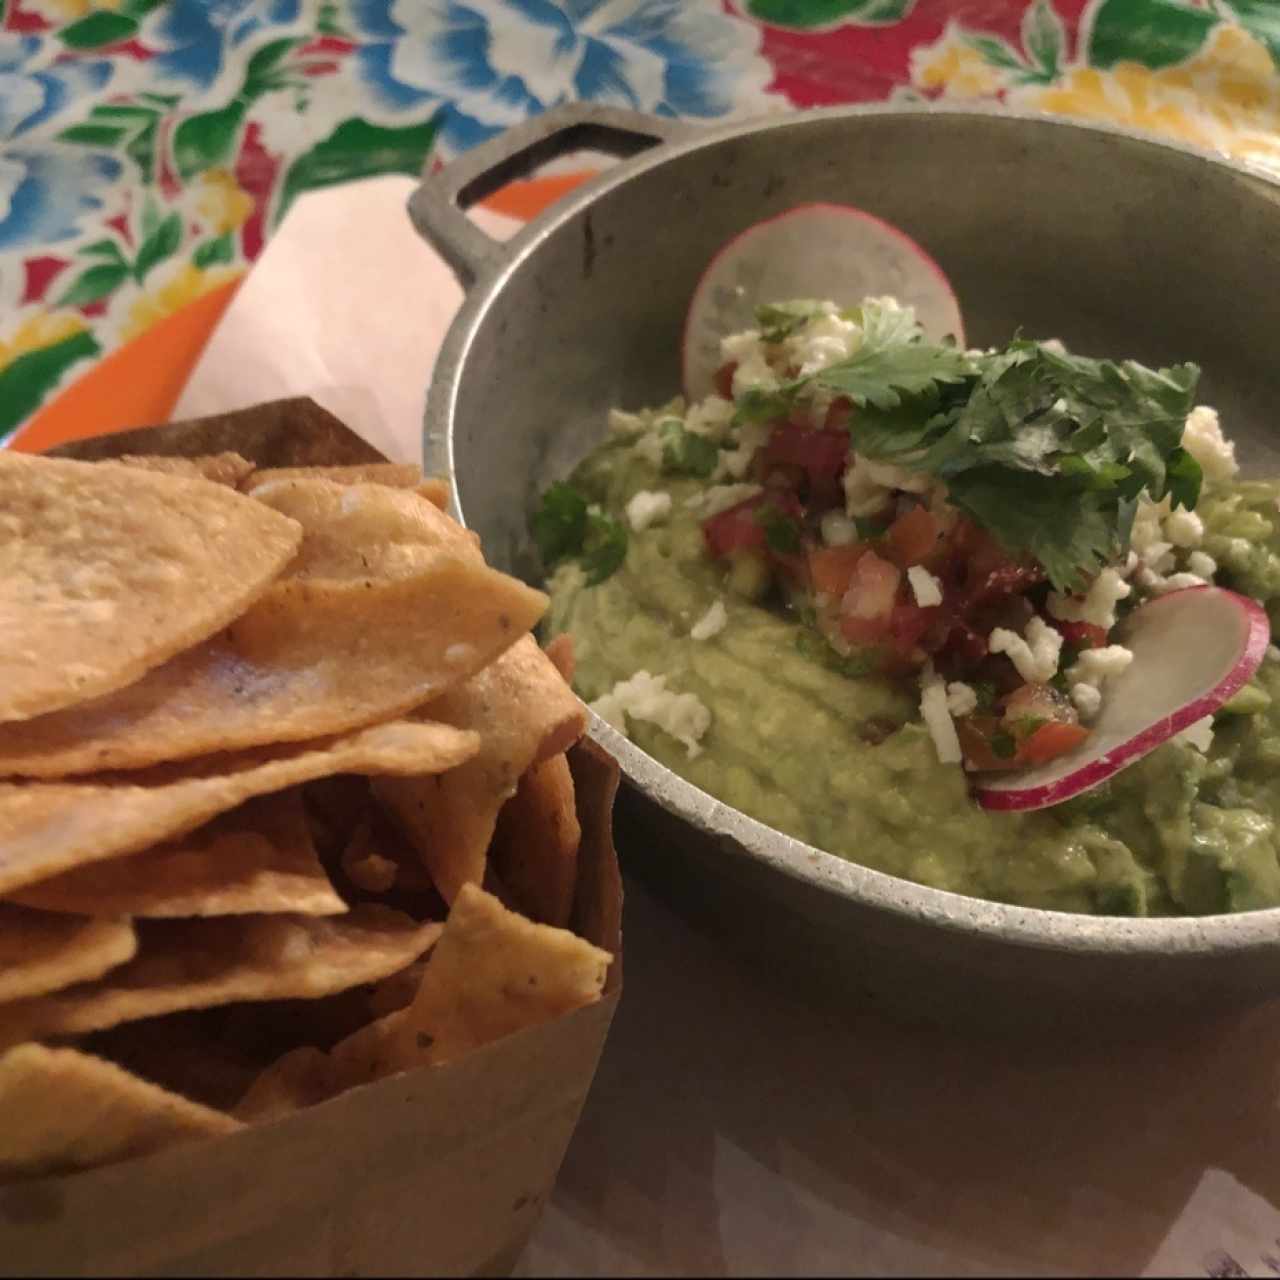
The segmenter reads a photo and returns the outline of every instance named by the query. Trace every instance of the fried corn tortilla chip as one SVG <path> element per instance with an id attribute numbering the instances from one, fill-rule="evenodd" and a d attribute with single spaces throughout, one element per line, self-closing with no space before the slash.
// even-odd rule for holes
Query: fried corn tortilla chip
<path id="1" fill-rule="evenodd" d="M 444 1063 L 507 1035 L 563 1015 L 600 999 L 612 956 L 566 930 L 534 923 L 504 908 L 493 896 L 472 884 L 459 891 L 440 938 L 431 952 L 419 990 L 410 1004 L 358 1030 L 325 1054 L 305 1050 L 286 1054 L 259 1077 L 233 1112 L 240 1118 L 253 1121 L 274 1118 L 300 1106 L 311 1105 L 350 1088 L 415 1066 Z"/>
<path id="2" fill-rule="evenodd" d="M 572 684 L 576 665 L 573 635 L 565 631 L 551 639 L 545 648 L 547 656 L 567 683 Z"/>
<path id="3" fill-rule="evenodd" d="M 177 457 L 161 455 L 123 455 L 113 460 L 119 464 L 167 474 L 201 478 L 233 488 L 243 488 L 246 480 L 255 470 L 254 464 L 234 451 L 190 457 Z"/>
<path id="4" fill-rule="evenodd" d="M 150 921 L 138 924 L 140 948 L 136 958 L 98 981 L 40 997 L 0 1005 L 0 1044 L 93 1032 L 145 1018 L 242 1001 L 318 998 L 386 977 L 416 960 L 435 943 L 444 927 L 436 923 L 420 925 L 400 912 L 364 903 L 344 917 L 244 916 L 200 920 Z"/>
<path id="5" fill-rule="evenodd" d="M 0 693 L 0 722 L 23 720 L 106 694 L 135 681 L 176 653 L 209 637 L 246 609 L 282 570 L 300 545 L 301 529 L 294 521 L 220 484 L 113 464 L 87 464 L 0 451 Z"/>
<path id="6" fill-rule="evenodd" d="M 132 959 L 138 947 L 134 930 L 128 920 L 52 914 L 8 903 L 0 903 L 0 1002 L 42 995 L 82 982 L 91 981 Z"/>
<path id="7" fill-rule="evenodd" d="M 256 487 L 252 496 L 277 511 L 296 520 L 306 532 L 302 545 L 290 568 L 291 576 L 306 578 L 355 579 L 408 577 L 432 562 L 435 553 L 445 547 L 481 562 L 480 539 L 412 490 L 365 483 L 345 485 L 325 480 L 293 479 Z"/>
<path id="8" fill-rule="evenodd" d="M 81 782 L 0 782 L 0 894 L 5 895 L 60 873 L 104 859 L 136 853 L 189 832 L 249 799 L 317 778 L 344 772 L 421 774 L 452 767 L 474 755 L 479 746 L 479 735 L 426 721 L 397 721 L 293 748 L 267 748 L 206 758 L 183 767 L 165 766 L 144 772 L 87 779 Z"/>
<path id="9" fill-rule="evenodd" d="M 577 876 L 577 856 L 582 833 L 577 814 L 573 778 L 565 755 L 560 754 L 532 767 L 521 779 L 516 793 L 500 810 L 489 857 L 508 897 L 522 913 L 541 923 L 564 927 L 569 924 Z"/>
<path id="10" fill-rule="evenodd" d="M 448 481 L 442 477 L 427 477 L 416 487 L 415 492 L 421 497 L 427 500 L 443 512 L 447 512 L 449 504 L 450 490 Z"/>
<path id="11" fill-rule="evenodd" d="M 54 1049 L 23 1043 L 0 1056 L 0 1179 L 70 1172 L 144 1154 L 185 1141 L 235 1132 L 244 1127 L 238 1120 L 161 1089 L 112 1064 L 70 1049 Z"/>
<path id="12" fill-rule="evenodd" d="M 464 883 L 483 884 L 487 851 L 501 807 L 515 791 L 521 775 L 535 763 L 564 751 L 585 732 L 585 712 L 580 702 L 530 635 L 524 637 L 484 670 L 428 705 L 422 714 L 441 722 L 476 731 L 482 740 L 478 754 L 465 765 L 436 776 L 398 780 L 377 779 L 374 792 L 402 825 L 446 901 L 452 902 Z"/>
<path id="13" fill-rule="evenodd" d="M 486 665 L 538 621 L 547 597 L 515 579 L 489 568 L 477 557 L 438 546 L 410 577 L 372 582 L 286 579 L 277 583 L 225 633 L 174 658 L 125 689 L 69 710 L 0 727 L 0 775 L 51 778 L 115 769 L 131 769 L 207 753 L 334 734 L 389 719 L 431 699 Z"/>
<path id="14" fill-rule="evenodd" d="M 116 858 L 83 866 L 39 882 L 13 895 L 17 901 L 46 911 L 115 914 L 149 918 L 211 916 L 254 913 L 341 914 L 348 908 L 331 884 L 317 855 L 298 787 L 249 800 L 178 840 L 133 856 Z"/>
<path id="15" fill-rule="evenodd" d="M 258 470 L 241 484 L 242 491 L 252 493 L 262 486 L 281 481 L 306 480 L 325 480 L 342 485 L 370 483 L 396 488 L 415 489 L 424 482 L 421 468 L 415 464 L 383 462 L 336 466 L 314 466 L 263 468 Z"/>

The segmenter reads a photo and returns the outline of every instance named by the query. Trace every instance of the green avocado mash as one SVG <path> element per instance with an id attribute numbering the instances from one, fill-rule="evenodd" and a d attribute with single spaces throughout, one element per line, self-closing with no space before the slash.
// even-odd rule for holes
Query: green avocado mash
<path id="1" fill-rule="evenodd" d="M 987 813 L 970 798 L 965 770 L 941 761 L 920 714 L 920 691 L 913 682 L 874 674 L 855 679 L 793 610 L 766 607 L 726 588 L 725 568 L 708 556 L 698 498 L 708 488 L 707 466 L 682 467 L 619 431 L 579 465 L 568 481 L 597 521 L 614 521 L 624 531 L 625 551 L 607 577 L 567 559 L 551 574 L 545 635 L 572 634 L 576 655 L 575 688 L 591 702 L 642 670 L 665 676 L 671 688 L 693 695 L 710 711 L 710 724 L 693 750 L 653 722 L 629 718 L 628 733 L 640 747 L 689 781 L 762 822 L 840 857 L 929 886 L 995 901 L 1064 911 L 1132 916 L 1233 912 L 1280 905 L 1280 661 L 1265 660 L 1253 681 L 1216 715 L 1209 751 L 1172 740 L 1100 787 L 1054 808 L 1022 814 Z M 1200 547 L 1217 562 L 1217 583 L 1262 599 L 1273 619 L 1280 615 L 1280 483 L 1208 481 L 1196 510 L 1205 527 Z M 627 506 L 637 495 L 670 494 L 664 518 L 627 532 Z M 718 603 L 725 609 L 725 624 L 705 639 L 689 632 Z"/>

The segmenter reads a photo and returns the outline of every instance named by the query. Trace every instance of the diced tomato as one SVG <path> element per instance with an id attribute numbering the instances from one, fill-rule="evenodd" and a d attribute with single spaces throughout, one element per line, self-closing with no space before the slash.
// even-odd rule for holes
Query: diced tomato
<path id="1" fill-rule="evenodd" d="M 890 634 L 895 648 L 904 656 L 912 655 L 921 645 L 922 640 L 941 611 L 938 607 L 923 608 L 917 605 L 900 603 L 893 607 L 890 620 Z"/>
<path id="2" fill-rule="evenodd" d="M 824 430 L 837 430 L 848 431 L 853 417 L 853 404 L 851 400 L 845 397 L 837 397 L 828 407 L 823 424 Z"/>
<path id="3" fill-rule="evenodd" d="M 1011 727 L 1029 719 L 1065 723 L 1075 723 L 1078 717 L 1075 708 L 1065 696 L 1048 684 L 1037 682 L 1028 682 L 1020 685 L 1005 698 L 1003 705 L 1005 724 Z"/>
<path id="4" fill-rule="evenodd" d="M 787 491 L 773 490 L 747 499 L 703 522 L 704 539 L 713 558 L 722 558 L 737 550 L 750 549 L 768 551 L 780 560 L 797 559 L 802 570 L 804 561 L 803 556 L 789 557 L 776 555 L 768 545 L 765 525 L 760 518 L 760 509 L 767 504 L 782 517 L 798 522 L 804 512 L 795 494 Z"/>
<path id="5" fill-rule="evenodd" d="M 891 627 L 893 607 L 903 573 L 895 566 L 868 549 L 858 560 L 848 588 L 841 602 L 840 628 L 842 633 L 851 643 L 860 644 L 872 643 L 888 635 Z"/>
<path id="6" fill-rule="evenodd" d="M 802 468 L 808 481 L 808 498 L 810 502 L 822 506 L 832 505 L 840 490 L 840 477 L 848 458 L 849 440 L 846 432 L 791 426 L 774 429 L 763 451 L 764 467 L 795 466 Z"/>
<path id="7" fill-rule="evenodd" d="M 996 735 L 1009 736 L 993 716 L 970 715 L 956 720 L 955 725 L 964 758 L 970 769 L 977 771 L 1010 770 L 1021 766 L 1016 748 L 1002 756 L 997 754 L 992 744 L 1000 739 Z"/>
<path id="8" fill-rule="evenodd" d="M 865 546 L 856 544 L 846 547 L 811 547 L 808 556 L 809 573 L 814 592 L 824 594 L 837 601 L 841 600 L 847 591 L 858 560 L 868 551 Z"/>
<path id="9" fill-rule="evenodd" d="M 979 575 L 971 575 L 963 604 L 966 609 L 974 609 L 997 599 L 1001 596 L 1019 593 L 1045 579 L 1044 571 L 1036 564 L 1019 564 L 1006 560 L 1004 563 L 986 570 Z"/>
<path id="10" fill-rule="evenodd" d="M 730 361 L 719 367 L 713 376 L 713 384 L 715 392 L 725 399 L 733 399 L 733 380 L 738 362 Z"/>
<path id="11" fill-rule="evenodd" d="M 1066 644 L 1080 650 L 1104 647 L 1107 641 L 1107 628 L 1098 625 L 1084 622 L 1067 622 L 1050 620 L 1062 635 Z"/>
<path id="12" fill-rule="evenodd" d="M 1019 755 L 1021 762 L 1029 764 L 1042 764 L 1079 746 L 1089 735 L 1090 731 L 1082 725 L 1050 722 L 1040 726 L 1020 745 Z"/>
<path id="13" fill-rule="evenodd" d="M 888 530 L 888 554 L 895 564 L 903 568 L 920 564 L 935 550 L 941 528 L 936 517 L 925 506 L 917 506 L 896 519 Z"/>

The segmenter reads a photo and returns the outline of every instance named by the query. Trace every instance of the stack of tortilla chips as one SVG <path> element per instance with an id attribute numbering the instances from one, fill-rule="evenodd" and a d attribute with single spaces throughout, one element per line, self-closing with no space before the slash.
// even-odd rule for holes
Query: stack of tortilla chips
<path id="1" fill-rule="evenodd" d="M 86 462 L 0 453 L 0 1181 L 93 1166 L 268 1119 L 409 1066 L 438 1063 L 599 998 L 611 957 L 569 931 L 580 833 L 566 752 L 585 731 L 582 707 L 530 633 L 547 604 L 543 594 L 487 566 L 475 538 L 443 513 L 441 485 L 402 465 L 257 469 L 238 454 Z"/>

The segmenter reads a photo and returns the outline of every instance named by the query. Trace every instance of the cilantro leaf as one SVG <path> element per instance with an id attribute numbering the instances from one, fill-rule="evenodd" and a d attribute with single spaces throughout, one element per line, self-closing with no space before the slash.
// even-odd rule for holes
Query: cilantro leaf
<path id="1" fill-rule="evenodd" d="M 911 309 L 891 307 L 868 299 L 862 308 L 863 341 L 857 351 L 850 357 L 813 374 L 809 382 L 827 391 L 850 397 L 857 405 L 892 410 L 901 403 L 902 395 L 933 392 L 939 383 L 959 383 L 976 372 L 974 360 L 954 347 L 927 343 Z"/>
<path id="2" fill-rule="evenodd" d="M 720 451 L 715 443 L 706 437 L 688 431 L 679 421 L 672 419 L 661 423 L 658 432 L 662 447 L 662 463 L 664 472 L 709 478 L 716 467 Z"/>
<path id="3" fill-rule="evenodd" d="M 812 303 L 800 301 L 760 305 L 755 308 L 755 318 L 763 340 L 768 343 L 778 343 L 783 341 L 797 330 L 816 313 L 817 309 Z"/>
<path id="4" fill-rule="evenodd" d="M 1194 508 L 1198 502 L 1203 479 L 1202 469 L 1196 459 L 1184 448 L 1180 447 L 1173 451 L 1167 462 L 1168 489 L 1174 505 L 1190 510 Z"/>
<path id="5" fill-rule="evenodd" d="M 549 566 L 581 551 L 586 534 L 588 519 L 588 504 L 586 498 L 571 485 L 562 481 L 553 483 L 544 494 L 539 508 L 532 517 L 532 530 L 541 558 Z"/>
<path id="6" fill-rule="evenodd" d="M 567 558 L 579 558 L 590 586 L 596 585 L 609 577 L 624 561 L 628 543 L 626 527 L 613 517 L 590 508 L 586 498 L 568 482 L 554 482 L 544 494 L 542 501 L 531 522 L 535 541 L 545 564 L 549 567 Z"/>
<path id="7" fill-rule="evenodd" d="M 594 586 L 610 577 L 624 562 L 627 550 L 628 537 L 625 525 L 607 514 L 589 511 L 582 549 L 581 562 L 586 575 L 587 586 Z"/>
<path id="8" fill-rule="evenodd" d="M 801 546 L 801 531 L 798 522 L 785 514 L 776 507 L 766 502 L 755 509 L 754 516 L 755 521 L 764 528 L 766 542 L 770 549 L 780 554 L 793 554 L 799 551 Z"/>

